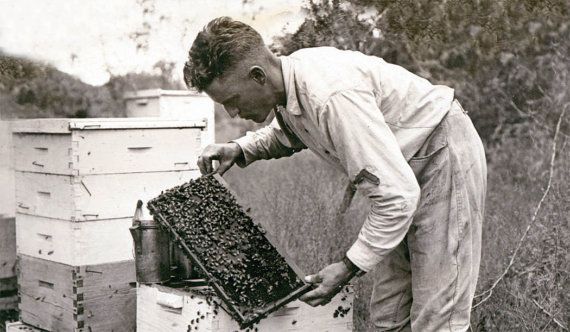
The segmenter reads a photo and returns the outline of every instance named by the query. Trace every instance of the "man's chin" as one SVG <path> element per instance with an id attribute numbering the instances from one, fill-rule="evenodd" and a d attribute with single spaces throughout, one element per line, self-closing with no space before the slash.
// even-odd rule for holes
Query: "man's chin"
<path id="1" fill-rule="evenodd" d="M 257 123 L 261 123 L 265 122 L 268 116 L 268 114 L 264 116 L 262 115 L 258 115 L 257 117 L 249 119 Z"/>
<path id="2" fill-rule="evenodd" d="M 267 118 L 269 114 L 264 115 L 262 114 L 255 114 L 252 116 L 239 116 L 243 119 L 252 121 L 256 123 L 264 123 Z"/>

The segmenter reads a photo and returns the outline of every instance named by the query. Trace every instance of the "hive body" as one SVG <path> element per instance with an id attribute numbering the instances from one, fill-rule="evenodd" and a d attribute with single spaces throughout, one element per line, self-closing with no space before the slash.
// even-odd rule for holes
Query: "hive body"
<path id="1" fill-rule="evenodd" d="M 167 332 L 206 331 L 236 331 L 240 330 L 236 321 L 215 304 L 222 302 L 217 298 L 206 299 L 204 288 L 192 288 L 188 289 L 157 285 L 139 285 L 137 293 L 137 332 L 144 332 L 162 331 Z M 351 287 L 347 287 L 327 305 L 314 308 L 299 301 L 291 302 L 261 321 L 248 330 L 253 331 L 257 328 L 259 332 L 289 331 L 305 331 L 309 332 L 324 331 L 335 332 L 352 331 L 352 306 L 354 295 Z M 334 317 L 335 310 L 340 306 L 349 312 L 342 316 Z"/>

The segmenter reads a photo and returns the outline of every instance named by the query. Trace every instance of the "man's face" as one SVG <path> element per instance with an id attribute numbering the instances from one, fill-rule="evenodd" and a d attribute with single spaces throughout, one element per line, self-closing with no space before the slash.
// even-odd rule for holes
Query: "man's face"
<path id="1" fill-rule="evenodd" d="M 227 113 L 232 117 L 238 116 L 241 118 L 251 120 L 258 123 L 264 122 L 269 114 L 276 104 L 274 95 L 266 79 L 264 70 L 261 69 L 262 80 L 259 79 L 260 72 L 258 67 L 255 71 L 257 75 L 252 75 L 251 68 L 240 68 L 239 65 L 236 69 L 226 72 L 221 76 L 213 80 L 211 84 L 204 90 L 214 101 L 223 105 Z"/>

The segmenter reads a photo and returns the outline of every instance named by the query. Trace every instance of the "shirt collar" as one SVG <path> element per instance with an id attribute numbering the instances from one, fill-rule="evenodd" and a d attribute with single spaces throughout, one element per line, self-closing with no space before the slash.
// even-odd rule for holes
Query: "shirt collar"
<path id="1" fill-rule="evenodd" d="M 297 91 L 295 79 L 295 75 L 292 61 L 289 57 L 285 56 L 280 57 L 283 76 L 286 95 L 287 100 L 286 111 L 294 115 L 300 115 L 302 114 L 301 110 L 297 96 Z"/>

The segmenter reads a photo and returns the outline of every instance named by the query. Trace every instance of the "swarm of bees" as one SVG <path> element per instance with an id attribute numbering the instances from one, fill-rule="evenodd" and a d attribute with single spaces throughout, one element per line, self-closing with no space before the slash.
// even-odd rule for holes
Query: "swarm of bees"
<path id="1" fill-rule="evenodd" d="M 245 213 L 232 194 L 212 176 L 204 176 L 168 190 L 149 202 L 151 214 L 160 213 L 183 239 L 185 243 L 201 261 L 214 280 L 210 280 L 223 288 L 233 305 L 239 307 L 242 314 L 246 316 L 262 312 L 264 307 L 273 302 L 286 296 L 304 284 L 264 235 L 264 230 L 253 222 L 251 218 Z"/>

